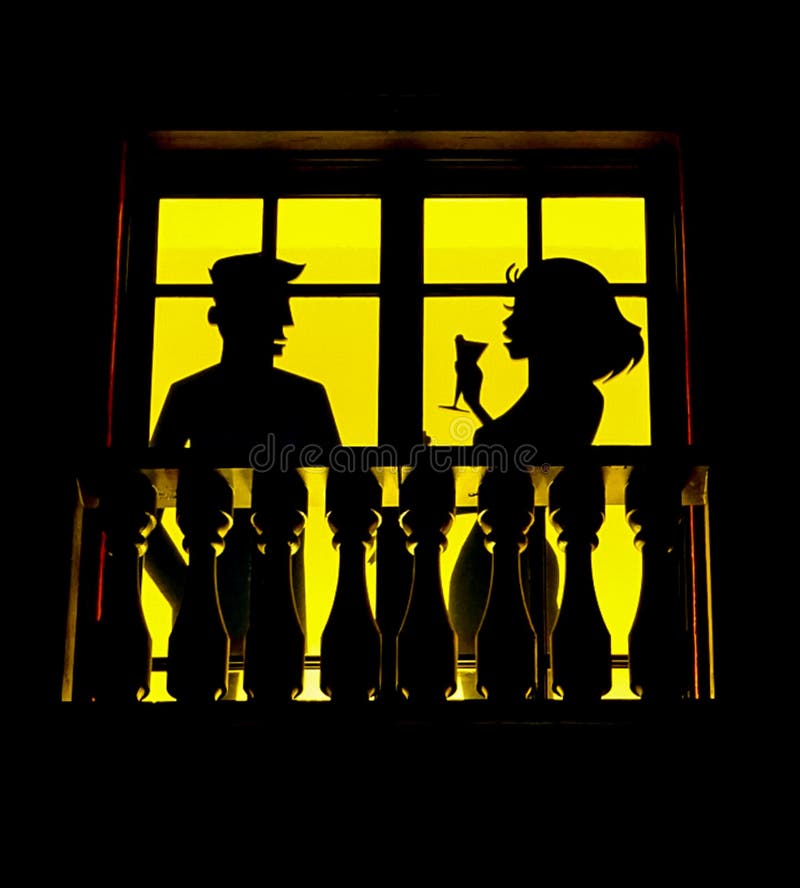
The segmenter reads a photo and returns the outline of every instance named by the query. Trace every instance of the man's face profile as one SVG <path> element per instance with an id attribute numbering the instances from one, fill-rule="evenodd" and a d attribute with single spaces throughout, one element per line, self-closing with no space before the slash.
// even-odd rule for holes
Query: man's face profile
<path id="1" fill-rule="evenodd" d="M 214 288 L 215 305 L 209 312 L 209 322 L 217 325 L 228 352 L 233 352 L 242 359 L 253 360 L 264 354 L 277 355 L 282 353 L 285 340 L 284 327 L 294 325 L 289 305 L 289 281 L 297 277 L 304 267 L 259 254 L 245 254 L 219 259 L 210 270 Z"/>
<path id="2" fill-rule="evenodd" d="M 237 299 L 221 300 L 209 310 L 209 322 L 217 326 L 226 346 L 234 348 L 244 356 L 256 356 L 265 352 L 277 355 L 282 353 L 285 340 L 284 328 L 293 325 L 288 293 L 284 287 L 283 292 L 260 299 Z"/>

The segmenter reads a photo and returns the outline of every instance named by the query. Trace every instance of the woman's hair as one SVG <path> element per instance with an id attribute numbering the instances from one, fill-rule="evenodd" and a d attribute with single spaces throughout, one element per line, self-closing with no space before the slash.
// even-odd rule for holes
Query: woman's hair
<path id="1" fill-rule="evenodd" d="M 546 327 L 549 346 L 557 360 L 563 360 L 565 365 L 581 364 L 594 380 L 610 378 L 636 365 L 642 358 L 644 350 L 641 328 L 625 319 L 619 309 L 610 284 L 596 268 L 577 260 L 565 258 L 551 258 L 537 261 L 521 272 L 512 265 L 506 272 L 506 280 L 511 286 L 514 297 L 513 311 L 524 319 L 530 312 L 530 322 Z"/>

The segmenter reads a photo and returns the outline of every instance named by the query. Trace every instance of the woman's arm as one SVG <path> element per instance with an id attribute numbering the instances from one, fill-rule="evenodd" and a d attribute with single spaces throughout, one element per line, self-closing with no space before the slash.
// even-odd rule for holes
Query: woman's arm
<path id="1" fill-rule="evenodd" d="M 465 366 L 457 361 L 455 366 L 459 389 L 465 402 L 483 426 L 493 419 L 483 407 L 480 401 L 480 394 L 483 378 L 483 374 L 477 364 L 470 363 Z"/>
<path id="2" fill-rule="evenodd" d="M 479 402 L 474 406 L 470 405 L 473 412 L 482 425 L 485 425 L 494 420 L 481 405 Z"/>

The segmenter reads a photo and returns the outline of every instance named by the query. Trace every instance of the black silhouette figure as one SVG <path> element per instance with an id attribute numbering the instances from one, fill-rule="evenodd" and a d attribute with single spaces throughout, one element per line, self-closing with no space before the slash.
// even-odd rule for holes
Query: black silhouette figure
<path id="1" fill-rule="evenodd" d="M 465 385 L 471 390 L 479 388 L 482 383 L 483 375 L 478 365 L 478 361 L 489 343 L 466 340 L 462 334 L 458 334 L 455 339 L 456 351 L 457 358 L 455 364 L 457 379 L 454 400 L 452 405 L 439 405 L 443 409 L 448 409 L 463 412 L 470 412 L 457 406 Z"/>
<path id="2" fill-rule="evenodd" d="M 220 362 L 172 384 L 154 431 L 151 446 L 180 449 L 188 444 L 194 452 L 223 453 L 238 465 L 266 468 L 267 463 L 295 465 L 300 457 L 323 464 L 329 451 L 341 442 L 327 394 L 322 384 L 274 367 L 274 356 L 283 353 L 285 327 L 294 324 L 289 305 L 289 282 L 297 278 L 305 266 L 285 262 L 260 253 L 231 256 L 218 260 L 209 271 L 214 289 L 215 305 L 209 310 L 208 321 L 218 327 L 223 343 Z M 252 556 L 255 544 L 249 510 L 237 509 L 217 570 L 221 606 L 233 653 L 238 651 L 247 629 Z M 175 611 L 181 601 L 186 566 L 161 524 L 152 535 L 145 563 L 148 571 Z M 304 616 L 303 560 L 295 556 L 293 567 L 298 612 Z"/>
<path id="3" fill-rule="evenodd" d="M 323 454 L 340 441 L 328 398 L 323 385 L 272 366 L 275 355 L 283 353 L 284 327 L 294 325 L 289 305 L 288 282 L 298 277 L 304 267 L 256 253 L 228 257 L 217 261 L 210 270 L 216 304 L 209 310 L 208 321 L 218 327 L 223 343 L 221 362 L 172 384 L 152 437 L 152 446 L 183 447 L 190 441 L 193 448 L 233 451 L 248 459 L 252 448 L 269 445 L 286 453 L 293 448 L 296 455 L 305 447 L 321 447 Z"/>
<path id="4" fill-rule="evenodd" d="M 644 351 L 640 328 L 626 320 L 619 310 L 610 285 L 600 271 L 580 261 L 564 258 L 543 259 L 512 276 L 512 265 L 505 274 L 515 301 L 504 326 L 510 358 L 529 360 L 529 386 L 517 402 L 502 415 L 493 419 L 480 403 L 482 375 L 469 371 L 458 379 L 463 398 L 482 425 L 474 434 L 474 444 L 501 445 L 512 467 L 517 456 L 530 462 L 559 464 L 571 451 L 592 444 L 602 417 L 605 399 L 595 383 L 611 378 L 639 363 Z M 469 652 L 485 606 L 491 567 L 480 528 L 475 525 L 459 555 L 451 581 L 450 605 L 462 652 Z M 558 578 L 555 553 L 546 548 L 548 587 L 546 591 L 548 627 L 554 624 Z M 529 595 L 531 565 L 526 562 L 534 547 L 523 553 L 523 583 Z"/>

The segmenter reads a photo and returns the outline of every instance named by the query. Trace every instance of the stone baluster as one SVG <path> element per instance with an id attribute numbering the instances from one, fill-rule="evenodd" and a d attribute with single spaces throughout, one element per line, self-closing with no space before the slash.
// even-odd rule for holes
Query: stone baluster
<path id="1" fill-rule="evenodd" d="M 380 688 L 381 658 L 381 636 L 370 605 L 366 581 L 366 556 L 374 547 L 377 530 L 381 521 L 380 511 L 382 492 L 379 482 L 371 472 L 346 473 L 330 471 L 326 492 L 326 510 L 328 523 L 334 534 L 332 543 L 339 553 L 339 570 L 333 605 L 321 639 L 320 688 L 334 701 L 362 701 L 375 696 Z"/>
<path id="2" fill-rule="evenodd" d="M 232 526 L 233 491 L 226 479 L 214 470 L 191 468 L 180 471 L 177 492 L 177 523 L 184 537 L 183 545 L 189 557 L 186 585 L 181 603 L 169 640 L 167 690 L 180 702 L 212 702 L 224 696 L 227 687 L 230 643 L 220 608 L 216 572 L 216 558 L 225 549 L 224 537 Z"/>
<path id="3" fill-rule="evenodd" d="M 646 700 L 669 701 L 687 697 L 691 687 L 689 637 L 681 574 L 682 514 L 681 496 L 684 478 L 678 470 L 637 467 L 632 470 L 625 491 L 627 521 L 635 534 L 634 542 L 642 556 L 642 582 L 639 603 L 629 637 L 630 686 L 634 693 Z"/>
<path id="4" fill-rule="evenodd" d="M 534 489 L 528 472 L 488 470 L 479 487 L 479 523 L 485 535 L 485 544 L 492 557 L 492 573 L 487 603 L 476 637 L 475 644 L 478 692 L 493 701 L 519 701 L 533 697 L 536 686 L 537 639 L 526 604 L 521 580 L 520 555 L 527 545 L 527 532 L 534 520 Z"/>
<path id="5" fill-rule="evenodd" d="M 157 493 L 150 480 L 138 471 L 115 473 L 100 496 L 99 509 L 101 524 L 106 536 L 100 616 L 95 629 L 92 692 L 94 699 L 101 702 L 135 702 L 144 699 L 150 690 L 152 642 L 142 610 L 141 597 L 141 580 L 142 560 L 147 548 L 147 539 L 156 524 Z"/>
<path id="6" fill-rule="evenodd" d="M 556 554 L 546 538 L 547 506 L 537 505 L 534 509 L 534 520 L 527 534 L 527 546 L 521 554 L 520 565 L 523 588 L 526 592 L 526 602 L 529 615 L 537 639 L 537 677 L 536 682 L 537 698 L 545 698 L 550 666 L 549 643 L 557 612 L 557 598 L 559 574 Z"/>
<path id="7" fill-rule="evenodd" d="M 413 576 L 413 557 L 407 549 L 407 539 L 400 522 L 401 511 L 399 506 L 383 506 L 382 511 L 382 522 L 377 531 L 376 544 L 376 601 L 375 614 L 382 640 L 380 700 L 384 703 L 399 702 L 405 699 L 398 689 L 397 678 L 397 640 L 408 605 Z"/>
<path id="8" fill-rule="evenodd" d="M 440 557 L 447 544 L 446 535 L 453 523 L 455 511 L 455 481 L 452 469 L 443 471 L 432 466 L 427 449 L 417 466 L 409 473 L 400 490 L 400 521 L 407 538 L 407 546 L 413 557 L 413 575 L 408 605 L 397 641 L 397 686 L 409 701 L 426 703 L 442 701 L 453 694 L 457 686 L 456 636 L 445 605 L 441 580 Z"/>
<path id="9" fill-rule="evenodd" d="M 276 470 L 253 474 L 252 523 L 258 535 L 257 549 L 261 554 L 261 563 L 254 568 L 251 592 L 250 620 L 244 648 L 244 687 L 249 699 L 256 702 L 264 701 L 287 702 L 296 698 L 304 688 L 305 634 L 296 604 L 292 575 L 292 560 L 300 548 L 308 510 L 308 492 L 296 468 L 285 471 Z"/>
<path id="10" fill-rule="evenodd" d="M 597 533 L 605 518 L 605 495 L 603 478 L 600 468 L 565 467 L 551 483 L 549 493 L 551 521 L 559 531 L 558 543 L 565 553 L 565 576 L 563 598 L 551 639 L 551 652 L 554 690 L 561 693 L 567 702 L 595 702 L 611 689 L 611 648 L 610 635 L 597 602 L 592 569 L 592 553 L 598 544 Z"/>

